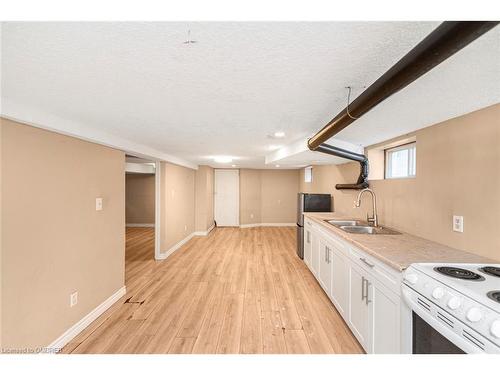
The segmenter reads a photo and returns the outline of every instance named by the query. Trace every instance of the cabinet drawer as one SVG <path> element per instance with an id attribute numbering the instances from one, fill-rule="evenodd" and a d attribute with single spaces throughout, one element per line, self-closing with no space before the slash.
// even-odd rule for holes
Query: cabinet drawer
<path id="1" fill-rule="evenodd" d="M 350 252 L 350 260 L 361 267 L 374 276 L 380 282 L 398 295 L 400 295 L 400 286 L 402 278 L 402 273 L 392 269 L 375 258 L 354 247 L 351 247 Z"/>
<path id="2" fill-rule="evenodd" d="M 330 244 L 339 252 L 343 255 L 347 257 L 349 257 L 350 247 L 350 245 L 345 241 L 339 237 L 332 233 L 322 228 L 318 228 L 318 229 Z"/>

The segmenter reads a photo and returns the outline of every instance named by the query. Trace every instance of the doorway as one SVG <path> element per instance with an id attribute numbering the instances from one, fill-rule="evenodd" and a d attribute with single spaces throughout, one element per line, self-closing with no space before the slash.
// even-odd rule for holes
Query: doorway
<path id="1" fill-rule="evenodd" d="M 226 226 L 230 227 L 239 226 L 239 170 L 227 169 L 215 169 L 214 210 L 215 221 L 217 226 Z"/>
<path id="2" fill-rule="evenodd" d="M 159 207 L 158 186 L 159 172 L 158 163 L 150 160 L 127 155 L 125 169 L 125 208 L 126 238 L 127 242 L 141 240 L 144 245 L 141 249 L 137 249 L 137 254 L 134 254 L 135 249 L 127 247 L 126 257 L 134 257 L 144 258 L 144 260 L 151 260 L 156 258 L 159 234 L 158 211 Z M 151 250 L 145 251 L 141 251 L 147 248 Z"/>

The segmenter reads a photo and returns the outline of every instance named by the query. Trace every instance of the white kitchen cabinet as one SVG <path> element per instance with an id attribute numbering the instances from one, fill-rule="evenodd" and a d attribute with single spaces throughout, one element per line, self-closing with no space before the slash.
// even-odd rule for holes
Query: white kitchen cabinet
<path id="1" fill-rule="evenodd" d="M 326 241 L 324 237 L 319 237 L 319 282 L 328 296 L 331 298 L 332 270 L 332 246 Z"/>
<path id="2" fill-rule="evenodd" d="M 367 353 L 400 353 L 400 309 L 401 305 L 400 296 L 401 273 L 393 269 L 371 255 L 353 245 L 334 233 L 326 230 L 309 219 L 309 239 L 306 230 L 304 237 L 305 246 L 304 260 L 353 333 Z"/>
<path id="3" fill-rule="evenodd" d="M 369 299 L 369 295 L 373 295 L 372 287 L 369 283 L 364 270 L 354 264 L 351 264 L 350 269 L 350 299 L 349 318 L 348 323 L 352 331 L 367 353 L 371 353 L 373 310 L 373 305 Z"/>
<path id="4" fill-rule="evenodd" d="M 350 291 L 349 324 L 358 340 L 367 353 L 383 354 L 400 353 L 400 297 L 386 287 L 371 274 L 354 263 L 351 263 L 350 272 L 350 280 L 351 286 Z"/>
<path id="5" fill-rule="evenodd" d="M 373 317 L 372 322 L 373 331 L 372 348 L 371 352 L 377 354 L 383 354 L 400 353 L 400 297 L 396 294 L 385 287 L 374 279 L 372 291 L 369 297 L 372 301 L 373 305 L 372 310 Z"/>
<path id="6" fill-rule="evenodd" d="M 335 306 L 344 319 L 348 319 L 349 303 L 349 272 L 350 268 L 349 259 L 345 256 L 342 253 L 339 249 L 334 246 L 332 253 L 332 273 L 331 294 L 331 298 Z"/>

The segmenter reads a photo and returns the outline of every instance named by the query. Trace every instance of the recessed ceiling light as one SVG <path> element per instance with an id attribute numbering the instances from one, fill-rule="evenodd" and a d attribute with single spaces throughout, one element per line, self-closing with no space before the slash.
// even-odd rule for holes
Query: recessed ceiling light
<path id="1" fill-rule="evenodd" d="M 285 133 L 282 131 L 277 131 L 279 132 L 275 132 L 274 135 L 275 138 L 283 138 L 285 137 Z"/>
<path id="2" fill-rule="evenodd" d="M 229 163 L 234 159 L 230 156 L 216 156 L 213 158 L 215 162 L 220 163 Z"/>

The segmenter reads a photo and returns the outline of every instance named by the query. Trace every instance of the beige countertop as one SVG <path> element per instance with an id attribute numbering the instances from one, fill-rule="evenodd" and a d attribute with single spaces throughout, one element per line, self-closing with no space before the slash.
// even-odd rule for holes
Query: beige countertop
<path id="1" fill-rule="evenodd" d="M 456 249 L 428 240 L 405 233 L 398 235 L 378 235 L 356 234 L 348 233 L 324 221 L 326 220 L 337 219 L 351 219 L 336 213 L 317 213 L 307 212 L 303 215 L 312 220 L 320 225 L 325 229 L 335 234 L 388 265 L 400 271 L 405 270 L 411 263 L 495 263 L 495 261 L 464 251 Z"/>

